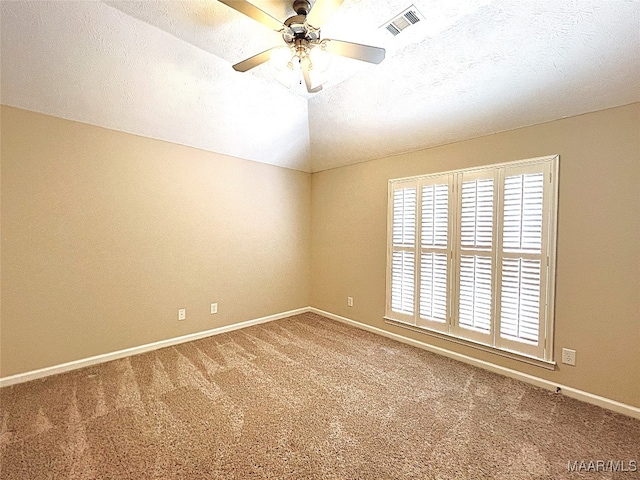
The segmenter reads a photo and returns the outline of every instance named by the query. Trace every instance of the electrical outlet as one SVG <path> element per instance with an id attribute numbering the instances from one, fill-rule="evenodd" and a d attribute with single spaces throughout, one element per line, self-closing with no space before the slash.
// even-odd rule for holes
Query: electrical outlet
<path id="1" fill-rule="evenodd" d="M 562 363 L 570 365 L 575 366 L 576 360 L 576 351 L 571 349 L 563 348 L 562 351 Z"/>
<path id="2" fill-rule="evenodd" d="M 354 302 L 353 301 L 353 297 L 348 296 L 347 303 L 349 307 L 353 307 Z"/>
<path id="3" fill-rule="evenodd" d="M 218 310 L 218 304 L 216 303 L 211 303 L 211 307 L 210 312 L 212 314 L 217 314 Z"/>
<path id="4" fill-rule="evenodd" d="M 187 319 L 186 318 L 186 309 L 179 309 L 178 312 L 178 319 L 179 321 Z"/>

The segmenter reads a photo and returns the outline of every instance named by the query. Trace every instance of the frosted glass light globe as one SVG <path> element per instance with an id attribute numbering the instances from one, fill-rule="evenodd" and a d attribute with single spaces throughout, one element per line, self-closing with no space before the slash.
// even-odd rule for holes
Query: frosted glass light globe
<path id="1" fill-rule="evenodd" d="M 270 63 L 273 68 L 277 71 L 281 71 L 287 69 L 293 55 L 293 54 L 290 48 L 286 46 L 282 46 L 272 50 L 270 56 Z"/>
<path id="2" fill-rule="evenodd" d="M 309 55 L 313 66 L 313 70 L 318 72 L 322 72 L 326 71 L 329 67 L 331 62 L 331 55 L 321 46 L 316 46 L 312 48 Z"/>

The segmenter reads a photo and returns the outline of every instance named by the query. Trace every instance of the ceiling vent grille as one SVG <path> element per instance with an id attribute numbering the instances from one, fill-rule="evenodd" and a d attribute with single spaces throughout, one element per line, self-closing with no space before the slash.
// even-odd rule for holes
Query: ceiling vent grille
<path id="1" fill-rule="evenodd" d="M 424 18 L 413 4 L 410 7 L 394 18 L 390 21 L 385 23 L 383 27 L 393 35 L 396 36 L 401 32 L 410 26 L 420 22 Z"/>

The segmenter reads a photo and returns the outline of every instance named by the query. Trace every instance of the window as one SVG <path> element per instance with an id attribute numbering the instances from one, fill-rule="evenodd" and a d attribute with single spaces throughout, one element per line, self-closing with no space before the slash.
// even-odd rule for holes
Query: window
<path id="1" fill-rule="evenodd" d="M 389 186 L 389 220 L 386 319 L 487 347 L 550 362 L 552 353 L 558 155 L 491 166 L 403 179 L 391 180 Z"/>

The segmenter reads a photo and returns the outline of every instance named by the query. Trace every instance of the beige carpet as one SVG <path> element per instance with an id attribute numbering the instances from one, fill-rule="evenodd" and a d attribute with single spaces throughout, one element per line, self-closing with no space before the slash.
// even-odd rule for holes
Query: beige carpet
<path id="1" fill-rule="evenodd" d="M 2 424 L 0 432 L 2 480 L 71 479 L 407 479 L 631 479 L 640 476 L 637 472 L 568 472 L 568 462 L 613 461 L 627 470 L 632 460 L 640 460 L 640 421 L 610 412 L 353 328 L 310 313 L 0 390 Z"/>

